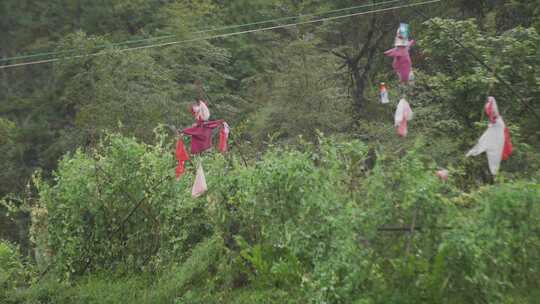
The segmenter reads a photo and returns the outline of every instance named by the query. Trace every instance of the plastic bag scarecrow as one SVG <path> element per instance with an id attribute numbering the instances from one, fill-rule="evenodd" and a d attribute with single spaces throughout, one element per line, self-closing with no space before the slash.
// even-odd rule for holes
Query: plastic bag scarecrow
<path id="1" fill-rule="evenodd" d="M 219 142 L 219 150 L 223 153 L 225 153 L 227 149 L 227 143 L 229 131 L 229 127 L 227 123 L 222 120 L 209 121 L 210 113 L 206 103 L 200 99 L 196 104 L 191 106 L 191 111 L 196 121 L 192 127 L 184 129 L 182 133 L 191 136 L 191 154 L 199 154 L 212 148 L 212 134 L 214 129 L 221 127 Z"/>
<path id="2" fill-rule="evenodd" d="M 476 146 L 475 146 L 468 152 L 466 156 L 476 156 L 482 153 L 486 152 L 490 171 L 492 175 L 496 175 L 499 169 L 501 160 L 507 160 L 512 153 L 513 147 L 512 145 L 509 131 L 499 113 L 495 98 L 493 97 L 488 97 L 488 101 L 484 108 L 485 112 L 489 119 L 489 123 L 488 128 L 480 138 Z"/>
<path id="3" fill-rule="evenodd" d="M 221 128 L 219 138 L 218 148 L 224 154 L 227 150 L 227 143 L 230 130 L 228 124 L 222 120 L 209 121 L 210 116 L 210 112 L 206 103 L 199 99 L 196 104 L 192 105 L 190 109 L 196 121 L 192 126 L 181 131 L 181 133 L 191 137 L 191 154 L 196 155 L 212 149 L 212 140 L 213 130 L 217 128 Z M 197 165 L 196 177 L 192 189 L 192 197 L 196 198 L 199 197 L 207 191 L 207 185 L 202 164 L 200 161 Z M 178 179 L 184 172 L 184 167 L 185 161 L 189 160 L 189 156 L 185 150 L 183 140 L 180 138 L 177 144 L 177 148 L 176 157 L 178 161 L 176 172 Z"/>
<path id="4" fill-rule="evenodd" d="M 392 66 L 399 78 L 401 83 L 408 84 L 413 76 L 412 71 L 412 63 L 409 52 L 411 47 L 415 44 L 415 40 L 409 40 L 410 31 L 409 24 L 401 23 L 399 28 L 398 28 L 395 40 L 395 47 L 385 52 L 385 56 L 386 55 L 393 58 L 393 62 Z"/>
<path id="5" fill-rule="evenodd" d="M 398 105 L 394 116 L 395 122 L 395 126 L 397 129 L 398 134 L 402 137 L 406 137 L 408 133 L 408 123 L 413 117 L 413 113 L 411 108 L 409 104 L 405 99 L 401 99 Z"/>

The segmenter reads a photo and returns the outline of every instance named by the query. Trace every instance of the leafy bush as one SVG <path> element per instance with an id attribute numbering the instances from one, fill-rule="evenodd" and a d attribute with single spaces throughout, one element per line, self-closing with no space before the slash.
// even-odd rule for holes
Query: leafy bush
<path id="1" fill-rule="evenodd" d="M 508 300 L 507 295 L 530 290 L 537 290 L 540 270 L 537 262 L 540 258 L 540 224 L 538 220 L 540 213 L 540 185 L 536 182 L 516 182 L 509 184 L 503 184 L 487 187 L 464 199 L 465 203 L 473 206 L 462 211 L 460 215 L 455 217 L 452 224 L 456 229 L 448 233 L 441 244 L 438 253 L 441 265 L 441 274 L 444 278 L 444 285 L 440 286 L 441 296 L 455 299 L 457 303 L 467 302 L 474 303 L 503 303 Z"/>
<path id="2" fill-rule="evenodd" d="M 5 241 L 0 241 L 0 300 L 1 300 L 7 297 L 7 293 L 26 285 L 31 277 L 31 273 L 27 267 L 17 247 Z"/>
<path id="3" fill-rule="evenodd" d="M 53 185 L 39 184 L 41 202 L 47 207 L 47 229 L 54 261 L 63 274 L 80 273 L 89 262 L 88 272 L 95 274 L 111 272 L 116 281 L 126 278 L 125 283 L 105 284 L 106 275 L 91 276 L 88 280 L 76 280 L 77 286 L 62 296 L 49 290 L 47 298 L 65 297 L 91 303 L 101 301 L 115 303 L 125 298 L 144 303 L 285 303 L 289 302 L 338 303 L 439 303 L 442 298 L 448 303 L 510 302 L 524 300 L 523 291 L 537 287 L 539 250 L 538 225 L 540 194 L 537 182 L 505 182 L 503 177 L 494 185 L 467 193 L 458 191 L 452 181 L 442 182 L 435 174 L 437 166 L 424 152 L 426 143 L 417 140 L 405 154 L 388 156 L 384 153 L 372 155 L 364 143 L 322 137 L 315 143 L 300 142 L 297 149 L 272 147 L 253 164 L 240 163 L 234 155 L 203 156 L 209 191 L 204 198 L 192 199 L 188 191 L 194 178 L 190 172 L 177 181 L 173 177 L 174 161 L 164 138 L 153 146 L 138 143 L 132 139 L 111 135 L 97 150 L 90 153 L 77 152 L 63 160 Z M 134 210 L 130 196 L 142 199 L 139 208 Z M 113 229 L 126 219 L 126 214 L 133 214 L 125 222 L 119 235 Z M 137 291 L 122 297 L 125 288 Z M 157 239 L 159 246 L 151 242 Z"/>
<path id="4" fill-rule="evenodd" d="M 189 173 L 177 182 L 174 177 L 174 164 L 171 145 L 159 144 L 152 146 L 139 143 L 134 139 L 111 135 L 99 148 L 87 153 L 80 150 L 62 160 L 56 173 L 54 185 L 49 185 L 37 179 L 36 184 L 39 190 L 40 205 L 45 206 L 47 210 L 48 234 L 48 243 L 54 256 L 52 263 L 61 272 L 68 277 L 72 274 L 78 274 L 90 269 L 99 269 L 125 271 L 141 270 L 145 267 L 162 263 L 173 257 L 180 258 L 197 242 L 205 238 L 209 229 L 204 217 L 203 201 L 191 199 L 189 195 L 190 185 L 193 179 Z"/>

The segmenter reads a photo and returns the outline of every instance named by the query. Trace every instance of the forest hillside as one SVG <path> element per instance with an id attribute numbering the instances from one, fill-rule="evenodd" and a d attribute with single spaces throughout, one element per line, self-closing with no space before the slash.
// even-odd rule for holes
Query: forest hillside
<path id="1" fill-rule="evenodd" d="M 0 303 L 356 303 L 360 304 L 417 303 L 539 303 L 540 293 L 540 0 L 226 0 L 51 0 L 47 1 L 1 0 L 0 9 Z"/>

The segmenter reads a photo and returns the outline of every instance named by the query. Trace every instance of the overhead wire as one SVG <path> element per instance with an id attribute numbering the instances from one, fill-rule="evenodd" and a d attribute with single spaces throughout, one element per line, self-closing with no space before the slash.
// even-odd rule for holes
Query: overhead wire
<path id="1" fill-rule="evenodd" d="M 57 51 L 43 52 L 39 53 L 27 54 L 16 56 L 0 58 L 0 62 L 5 62 L 14 61 L 22 59 L 34 58 L 39 57 L 43 57 L 51 55 L 68 54 L 76 51 L 77 50 L 71 49 L 72 50 Z M 146 38 L 143 39 L 129 40 L 122 42 L 97 45 L 96 48 L 101 48 L 117 46 L 133 44 L 137 43 L 150 41 L 163 40 L 171 38 L 176 37 L 175 35 L 168 35 L 166 36 L 162 36 Z"/>
<path id="2" fill-rule="evenodd" d="M 304 21 L 273 26 L 253 29 L 229 33 L 208 36 L 176 41 L 154 44 L 116 50 L 109 52 L 100 51 L 95 53 L 65 57 L 60 57 L 48 59 L 33 61 L 5 65 L 1 65 L 0 69 L 4 69 L 39 64 L 55 62 L 64 59 L 70 59 L 81 58 L 89 56 L 98 56 L 116 52 L 124 52 L 175 45 L 199 41 L 231 37 L 245 34 L 278 29 L 293 27 L 300 25 L 310 24 L 347 18 L 351 17 L 379 13 L 399 9 L 421 6 L 440 2 L 444 0 L 430 0 L 426 1 L 413 3 L 366 11 L 311 20 Z"/>
<path id="3" fill-rule="evenodd" d="M 248 23 L 209 28 L 193 32 L 193 34 L 200 34 L 225 30 L 247 27 L 251 26 L 278 22 L 297 19 L 324 15 L 363 8 L 370 7 L 381 6 L 402 1 L 403 0 L 387 0 L 389 1 L 372 2 L 365 4 L 345 8 L 330 10 L 318 13 L 304 14 L 293 16 L 284 17 Z M 127 45 L 150 41 L 164 40 L 176 37 L 178 36 L 171 34 L 162 36 L 140 39 L 123 41 L 123 42 L 98 45 L 97 47 L 101 48 L 115 46 Z M 75 50 L 61 51 L 30 54 L 10 57 L 4 58 L 0 58 L 0 62 L 12 61 L 16 60 L 40 57 L 45 56 L 63 54 L 76 51 Z"/>
<path id="4" fill-rule="evenodd" d="M 292 20 L 302 18 L 311 17 L 329 14 L 340 12 L 353 10 L 361 8 L 380 6 L 392 3 L 398 3 L 404 0 L 389 0 L 387 1 L 371 2 L 366 4 L 349 7 L 345 8 L 330 10 L 318 13 L 302 14 L 294 16 L 284 17 L 261 21 L 244 24 L 226 26 L 218 28 L 211 28 L 194 32 L 197 33 L 203 33 L 217 31 L 227 29 L 240 28 L 254 25 L 258 25 L 277 22 L 281 21 Z"/>

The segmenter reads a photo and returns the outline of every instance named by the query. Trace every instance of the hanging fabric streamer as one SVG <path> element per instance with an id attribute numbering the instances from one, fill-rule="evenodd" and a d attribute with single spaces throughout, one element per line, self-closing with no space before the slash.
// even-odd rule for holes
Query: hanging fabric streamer
<path id="1" fill-rule="evenodd" d="M 411 108 L 409 104 L 406 100 L 402 98 L 399 103 L 396 110 L 395 115 L 395 126 L 397 129 L 398 134 L 402 137 L 406 137 L 408 133 L 407 125 L 409 120 L 410 121 L 413 117 L 413 113 Z"/>
<path id="2" fill-rule="evenodd" d="M 484 108 L 484 110 L 490 122 L 487 129 L 480 138 L 478 142 L 466 155 L 467 157 L 472 156 L 476 156 L 485 152 L 487 156 L 489 168 L 492 175 L 497 175 L 502 160 L 507 160 L 513 152 L 513 148 L 509 131 L 504 122 L 502 116 L 500 116 L 495 98 L 490 96 Z"/>
<path id="3" fill-rule="evenodd" d="M 389 102 L 388 92 L 386 86 L 384 82 L 380 84 L 380 95 L 381 103 L 384 104 L 388 104 Z"/>
<path id="4" fill-rule="evenodd" d="M 186 152 L 184 143 L 182 138 L 179 138 L 176 148 L 176 158 L 178 162 L 178 164 L 176 168 L 176 176 L 178 180 L 185 171 L 185 162 L 190 159 L 188 153 Z"/>
<path id="5" fill-rule="evenodd" d="M 503 153 L 502 160 L 508 160 L 513 152 L 513 146 L 511 140 L 510 132 L 508 128 L 506 126 L 504 131 L 505 139 L 505 144 L 503 149 Z"/>
<path id="6" fill-rule="evenodd" d="M 219 138 L 219 145 L 218 147 L 220 152 L 222 153 L 226 153 L 228 148 L 228 138 L 230 131 L 229 125 L 225 122 L 224 121 L 223 126 L 220 131 Z"/>
<path id="7" fill-rule="evenodd" d="M 409 40 L 410 33 L 410 29 L 409 25 L 405 23 L 401 23 L 397 31 L 395 39 L 394 48 L 386 51 L 385 55 L 393 58 L 393 62 L 392 66 L 399 78 L 401 83 L 408 84 L 412 75 L 414 79 L 414 76 L 412 73 L 412 63 L 409 52 L 411 47 L 415 44 L 415 40 Z"/>
<path id="8" fill-rule="evenodd" d="M 195 179 L 192 189 L 192 196 L 193 198 L 197 198 L 204 194 L 207 190 L 207 186 L 205 177 L 202 165 L 201 163 L 198 163 L 196 176 Z"/>

